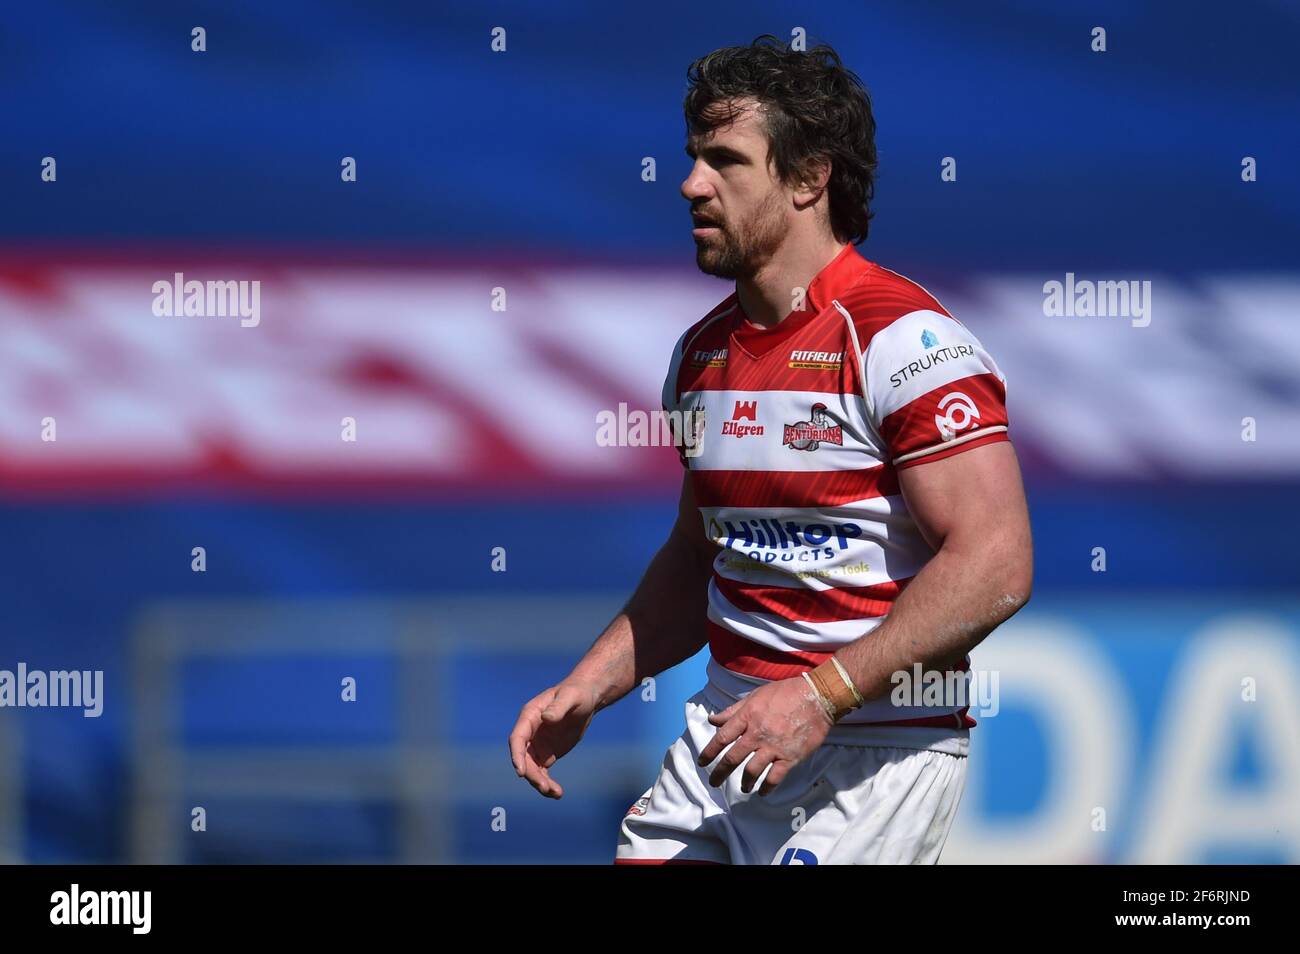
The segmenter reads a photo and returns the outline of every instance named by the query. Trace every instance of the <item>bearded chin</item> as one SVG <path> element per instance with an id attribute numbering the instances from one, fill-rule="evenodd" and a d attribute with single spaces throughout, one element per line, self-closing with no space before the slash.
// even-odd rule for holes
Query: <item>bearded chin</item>
<path id="1" fill-rule="evenodd" d="M 720 232 L 715 241 L 698 243 L 697 248 L 697 266 L 703 273 L 724 279 L 731 280 L 749 277 L 756 273 L 757 251 L 749 242 L 735 238 L 735 232 L 728 230 Z M 751 221 L 742 225 L 741 234 L 751 234 L 756 223 Z"/>
<path id="2" fill-rule="evenodd" d="M 721 245 L 712 245 L 700 244 L 697 248 L 696 260 L 698 269 L 705 274 L 725 279 L 735 279 L 741 276 L 745 270 L 744 256 L 734 244 L 725 240 Z"/>
<path id="3" fill-rule="evenodd" d="M 761 266 L 780 245 L 785 230 L 779 213 L 781 196 L 774 192 L 754 215 L 748 218 L 734 234 L 729 230 L 720 234 L 717 244 L 701 243 L 697 245 L 697 266 L 703 273 L 725 279 L 749 278 L 756 274 Z M 732 239 L 733 234 L 745 236 L 743 240 Z"/>

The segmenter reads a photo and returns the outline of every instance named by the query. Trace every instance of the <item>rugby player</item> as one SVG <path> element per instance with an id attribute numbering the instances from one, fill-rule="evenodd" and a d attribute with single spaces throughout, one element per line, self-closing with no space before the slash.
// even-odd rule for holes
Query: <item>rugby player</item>
<path id="1" fill-rule="evenodd" d="M 1019 469 L 1008 434 L 1004 377 L 975 336 L 922 287 L 858 253 L 867 235 L 877 162 L 869 94 L 829 46 L 794 52 L 770 36 L 746 46 L 720 49 L 691 64 L 685 107 L 690 172 L 680 190 L 690 206 L 699 269 L 735 283 L 734 292 L 684 332 L 673 351 L 662 395 L 665 409 L 702 423 L 697 446 L 681 456 L 685 471 L 675 526 L 628 602 L 566 678 L 524 704 L 509 741 L 514 769 L 546 797 L 564 794 L 550 770 L 582 737 L 596 712 L 709 645 L 708 683 L 685 704 L 685 731 L 668 750 L 658 778 L 622 820 L 615 863 L 934 863 L 939 857 L 963 792 L 972 720 L 961 694 L 894 692 L 919 670 L 953 688 L 969 677 L 969 651 L 1028 601 L 1033 546 Z"/>

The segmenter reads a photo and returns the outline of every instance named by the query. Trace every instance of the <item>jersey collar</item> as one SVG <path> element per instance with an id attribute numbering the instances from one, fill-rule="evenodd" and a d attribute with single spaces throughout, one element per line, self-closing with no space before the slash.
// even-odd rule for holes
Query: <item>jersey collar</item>
<path id="1" fill-rule="evenodd" d="M 753 356 L 761 356 L 787 340 L 831 305 L 833 300 L 862 281 L 870 270 L 872 264 L 862 256 L 851 243 L 846 243 L 831 261 L 821 269 L 809 284 L 806 294 L 806 308 L 800 311 L 793 311 L 774 328 L 763 328 L 749 324 L 737 300 L 737 324 L 733 335 L 739 345 Z"/>

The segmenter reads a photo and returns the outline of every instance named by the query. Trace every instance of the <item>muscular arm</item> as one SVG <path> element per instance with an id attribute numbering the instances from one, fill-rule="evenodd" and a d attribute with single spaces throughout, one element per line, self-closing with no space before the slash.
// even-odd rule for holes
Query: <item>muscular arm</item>
<path id="1" fill-rule="evenodd" d="M 551 766 L 581 739 L 595 713 L 632 691 L 644 677 L 660 673 L 695 654 L 706 642 L 707 587 L 713 559 L 719 549 L 705 536 L 687 474 L 684 479 L 677 520 L 666 542 L 656 554 L 631 598 L 561 684 L 546 689 L 524 705 L 509 738 L 512 763 L 518 775 L 527 779 L 541 794 L 551 798 L 562 798 L 563 788 L 550 774 Z"/>
<path id="2" fill-rule="evenodd" d="M 595 688 L 599 708 L 605 708 L 635 688 L 645 677 L 659 674 L 696 654 L 706 643 L 707 588 L 717 547 L 705 536 L 688 475 L 684 475 L 677 519 L 668 538 L 652 560 L 630 599 L 576 666 L 565 682 L 575 681 Z"/>
<path id="3" fill-rule="evenodd" d="M 920 662 L 924 668 L 948 668 L 1027 601 L 1031 587 L 1032 555 L 1027 512 L 1015 453 L 1005 441 L 900 471 L 901 489 L 916 522 L 935 553 L 899 597 L 883 624 L 835 653 L 865 700 L 886 696 L 892 688 L 890 675 Z M 750 792 L 766 770 L 760 794 L 770 793 L 794 766 L 822 743 L 831 725 L 830 716 L 806 682 L 795 677 L 763 685 L 727 709 L 709 716 L 718 730 L 699 755 L 700 766 L 716 761 L 709 782 L 717 787 L 748 758 L 742 774 L 741 790 Z"/>
<path id="4" fill-rule="evenodd" d="M 835 653 L 866 700 L 886 696 L 891 689 L 890 675 L 920 662 L 924 668 L 949 668 L 1028 601 L 1032 582 L 1032 545 L 1027 509 L 1017 460 L 1011 444 L 1003 441 L 899 472 L 901 490 L 913 516 L 935 554 L 901 594 L 885 621 L 871 633 Z"/>

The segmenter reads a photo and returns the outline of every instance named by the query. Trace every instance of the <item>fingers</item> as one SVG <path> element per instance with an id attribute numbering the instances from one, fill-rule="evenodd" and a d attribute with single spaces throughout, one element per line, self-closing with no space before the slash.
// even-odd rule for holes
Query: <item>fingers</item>
<path id="1" fill-rule="evenodd" d="M 554 701 L 555 691 L 552 687 L 525 704 L 509 738 L 511 759 L 517 775 L 524 778 L 543 796 L 559 799 L 563 794 L 562 786 L 550 777 L 547 768 L 555 762 L 557 757 L 551 753 L 545 760 L 545 765 L 539 764 L 532 751 L 532 741 L 543 720 L 543 711 Z"/>
<path id="2" fill-rule="evenodd" d="M 789 772 L 789 763 L 783 762 L 775 762 L 764 781 L 759 791 L 759 796 L 766 796 L 779 785 Z"/>
<path id="3" fill-rule="evenodd" d="M 774 762 L 776 756 L 773 752 L 758 748 L 746 764 L 742 772 L 741 791 L 745 793 L 751 793 L 765 769 Z"/>
<path id="4" fill-rule="evenodd" d="M 717 760 L 710 775 L 709 784 L 715 787 L 721 786 L 728 776 L 756 749 L 756 745 L 743 737 L 746 726 L 745 717 L 729 717 L 701 752 L 698 761 L 701 766 L 706 766 Z"/>
<path id="5" fill-rule="evenodd" d="M 539 766 L 538 771 L 541 777 L 541 783 L 534 786 L 543 796 L 550 798 L 557 799 L 561 798 L 563 794 L 563 790 L 559 783 L 552 778 L 547 770 Z"/>
<path id="6" fill-rule="evenodd" d="M 538 763 L 530 750 L 526 749 L 523 756 L 523 769 L 519 774 L 527 780 L 539 793 L 549 796 L 553 787 L 558 788 L 551 779 L 546 768 Z"/>
<path id="7" fill-rule="evenodd" d="M 549 704 L 541 711 L 541 719 L 549 723 L 560 721 L 578 706 L 583 700 L 582 692 L 571 686 L 561 686 L 555 692 Z"/>
<path id="8" fill-rule="evenodd" d="M 557 799 L 561 798 L 563 794 L 563 787 L 549 774 L 548 767 L 557 760 L 552 755 L 547 761 L 546 765 L 539 764 L 530 749 L 525 752 L 525 770 L 523 775 L 536 790 L 544 796 Z"/>
<path id="9" fill-rule="evenodd" d="M 509 737 L 509 746 L 512 764 L 518 776 L 524 776 L 527 759 L 526 748 L 540 722 L 540 714 L 536 713 L 529 714 L 526 709 L 518 719 Z"/>
<path id="10" fill-rule="evenodd" d="M 746 701 L 742 699 L 723 710 L 709 715 L 709 720 L 712 725 L 722 725 L 731 718 L 740 708 Z"/>
<path id="11" fill-rule="evenodd" d="M 724 748 L 740 737 L 745 729 L 746 721 L 744 717 L 729 717 L 701 752 L 697 762 L 701 767 L 706 766 L 717 758 Z M 710 716 L 711 722 L 716 716 Z M 731 712 L 730 708 L 723 712 Z M 724 713 L 718 713 L 718 717 Z"/>
<path id="12" fill-rule="evenodd" d="M 740 766 L 755 750 L 755 746 L 748 744 L 747 740 L 741 739 L 729 748 L 718 761 L 711 772 L 709 782 L 714 787 L 721 786 L 736 768 Z"/>
<path id="13" fill-rule="evenodd" d="M 553 697 L 555 690 L 551 688 L 538 695 L 524 705 L 508 739 L 512 763 L 518 775 L 525 776 L 526 760 L 526 747 L 533 737 L 541 722 L 541 712 Z"/>

